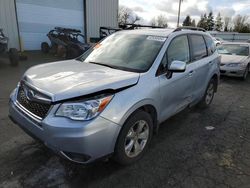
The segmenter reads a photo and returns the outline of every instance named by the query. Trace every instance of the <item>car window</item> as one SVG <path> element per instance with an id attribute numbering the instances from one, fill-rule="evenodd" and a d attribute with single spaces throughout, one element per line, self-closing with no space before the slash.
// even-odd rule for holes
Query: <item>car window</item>
<path id="1" fill-rule="evenodd" d="M 186 35 L 181 35 L 183 36 L 179 36 L 173 39 L 168 48 L 167 53 L 167 62 L 169 65 L 172 61 L 176 60 L 181 61 L 188 63 L 190 60 L 189 46 L 188 39 Z"/>
<path id="2" fill-rule="evenodd" d="M 193 60 L 196 61 L 203 58 L 207 56 L 207 51 L 204 39 L 202 35 L 190 35 L 191 46 L 192 50 Z"/>
<path id="3" fill-rule="evenodd" d="M 216 47 L 214 42 L 213 41 L 211 37 L 205 36 L 204 36 L 206 43 L 207 47 L 208 55 L 211 55 L 216 51 Z"/>

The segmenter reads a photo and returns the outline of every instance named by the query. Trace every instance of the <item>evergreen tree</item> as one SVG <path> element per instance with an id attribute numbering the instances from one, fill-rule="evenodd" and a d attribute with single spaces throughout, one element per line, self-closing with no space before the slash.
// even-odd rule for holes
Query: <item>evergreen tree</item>
<path id="1" fill-rule="evenodd" d="M 224 20 L 224 31 L 227 32 L 229 31 L 229 23 L 231 22 L 231 18 L 229 17 L 225 17 Z"/>
<path id="2" fill-rule="evenodd" d="M 192 28 L 193 27 L 196 27 L 196 23 L 194 18 L 191 23 Z"/>
<path id="3" fill-rule="evenodd" d="M 203 28 L 206 30 L 208 30 L 208 23 L 207 25 L 208 21 L 208 18 L 206 12 L 204 15 L 204 24 Z"/>
<path id="4" fill-rule="evenodd" d="M 185 19 L 186 20 L 184 20 L 182 25 L 185 26 L 191 26 L 192 25 L 191 20 L 191 18 L 188 14 Z"/>
<path id="5" fill-rule="evenodd" d="M 219 12 L 216 18 L 215 27 L 216 32 L 217 31 L 221 31 L 223 26 L 222 18 Z"/>
<path id="6" fill-rule="evenodd" d="M 211 11 L 208 16 L 207 19 L 207 29 L 208 31 L 212 31 L 213 30 L 215 25 L 214 20 L 213 12 Z"/>
<path id="7" fill-rule="evenodd" d="M 201 14 L 201 18 L 197 25 L 197 27 L 203 28 L 203 29 L 207 30 L 207 18 L 206 14 L 202 15 Z"/>

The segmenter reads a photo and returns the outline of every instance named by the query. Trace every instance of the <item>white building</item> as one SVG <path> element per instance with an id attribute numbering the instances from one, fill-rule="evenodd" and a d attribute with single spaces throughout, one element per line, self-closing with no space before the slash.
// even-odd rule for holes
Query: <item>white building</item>
<path id="1" fill-rule="evenodd" d="M 9 37 L 9 47 L 19 48 L 21 47 L 25 50 L 39 50 L 40 48 L 41 42 L 48 41 L 47 33 L 56 26 L 69 28 L 80 29 L 85 36 L 85 41 L 89 41 L 90 38 L 99 38 L 99 27 L 102 26 L 117 27 L 118 23 L 117 19 L 118 15 L 118 0 L 0 0 L 0 28 L 3 28 L 5 35 Z"/>

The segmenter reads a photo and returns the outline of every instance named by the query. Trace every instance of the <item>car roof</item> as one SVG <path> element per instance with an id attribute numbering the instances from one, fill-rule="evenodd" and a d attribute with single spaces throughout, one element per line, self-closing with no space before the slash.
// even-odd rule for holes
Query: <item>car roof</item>
<path id="1" fill-rule="evenodd" d="M 123 30 L 118 32 L 121 33 L 131 34 L 146 35 L 157 36 L 164 37 L 168 37 L 170 34 L 175 33 L 179 34 L 181 33 L 185 34 L 189 33 L 209 35 L 207 32 L 197 31 L 195 31 L 187 29 L 180 30 L 176 31 L 176 29 L 136 29 L 134 30 Z"/>

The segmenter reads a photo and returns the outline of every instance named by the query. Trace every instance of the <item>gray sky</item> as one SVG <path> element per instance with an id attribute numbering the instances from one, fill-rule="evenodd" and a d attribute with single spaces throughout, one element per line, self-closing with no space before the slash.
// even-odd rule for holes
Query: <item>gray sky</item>
<path id="1" fill-rule="evenodd" d="M 250 0 L 239 0 L 235 1 L 231 0 L 184 0 L 182 6 L 181 13 L 181 17 L 182 15 L 181 22 L 185 18 L 187 14 L 188 14 L 197 21 L 199 20 L 201 14 L 208 13 L 211 9 L 216 16 L 220 12 L 224 18 L 226 16 L 233 17 L 238 14 L 250 16 Z M 177 19 L 178 5 L 179 0 L 154 0 L 156 1 L 150 0 L 120 0 L 120 5 L 124 5 L 134 10 L 138 15 L 144 19 L 142 22 L 147 23 L 154 17 L 160 14 L 164 14 L 168 18 L 168 22 L 171 27 L 175 27 Z"/>

